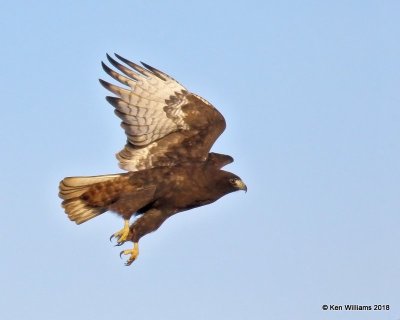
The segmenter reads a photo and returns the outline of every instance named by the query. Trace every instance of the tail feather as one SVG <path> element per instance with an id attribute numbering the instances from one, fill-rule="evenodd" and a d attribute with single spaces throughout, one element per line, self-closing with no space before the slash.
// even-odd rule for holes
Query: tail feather
<path id="1" fill-rule="evenodd" d="M 85 177 L 69 177 L 65 178 L 60 182 L 59 189 L 60 190 L 59 195 L 63 200 L 62 205 L 70 220 L 75 222 L 77 224 L 83 223 L 107 211 L 107 209 L 102 207 L 94 207 L 87 204 L 85 200 L 80 197 L 94 185 L 94 184 L 111 180 L 118 178 L 121 174 L 115 174 L 113 175 L 109 175 Z"/>

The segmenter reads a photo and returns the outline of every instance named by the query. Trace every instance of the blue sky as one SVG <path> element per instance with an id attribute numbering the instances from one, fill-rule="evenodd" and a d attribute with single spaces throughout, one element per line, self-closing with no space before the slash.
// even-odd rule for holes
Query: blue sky
<path id="1" fill-rule="evenodd" d="M 400 1 L 376 1 L 187 1 L 59 1 L 4 1 L 0 3 L 2 113 L 0 131 L 1 160 L 0 199 L 2 206 L 0 233 L 2 247 L 0 317 L 4 319 L 111 319 L 124 318 L 147 319 L 400 319 L 399 193 L 400 77 Z M 204 96 L 224 114 L 228 127 L 212 150 L 232 155 L 236 160 L 227 169 L 241 176 L 250 192 L 230 194 L 214 204 L 171 217 L 158 231 L 143 238 L 139 259 L 128 269 L 118 257 L 119 249 L 108 243 L 108 237 L 122 226 L 122 221 L 113 214 L 106 214 L 80 226 L 72 224 L 61 210 L 57 184 L 64 176 L 105 174 L 119 172 L 114 155 L 124 145 L 125 137 L 97 79 L 107 77 L 99 66 L 106 54 L 115 52 L 135 61 L 143 61 L 170 74 L 190 90 Z M 390 304 L 390 311 L 321 311 L 322 304 Z"/>

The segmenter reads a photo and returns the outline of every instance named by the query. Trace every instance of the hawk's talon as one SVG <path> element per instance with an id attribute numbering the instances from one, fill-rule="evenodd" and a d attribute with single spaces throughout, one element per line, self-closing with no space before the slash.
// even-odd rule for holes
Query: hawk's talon
<path id="1" fill-rule="evenodd" d="M 126 260 L 125 266 L 128 266 L 132 264 L 136 259 L 139 254 L 139 249 L 137 241 L 136 243 L 135 241 L 133 249 L 124 250 L 120 252 L 120 257 L 122 260 L 122 255 L 130 255 L 130 256 L 127 261 Z"/>
<path id="2" fill-rule="evenodd" d="M 112 242 L 112 239 L 116 237 L 117 243 L 115 246 L 120 246 L 125 243 L 128 239 L 129 233 L 129 220 L 125 219 L 124 222 L 124 226 L 123 228 L 112 235 L 110 237 L 110 242 Z"/>

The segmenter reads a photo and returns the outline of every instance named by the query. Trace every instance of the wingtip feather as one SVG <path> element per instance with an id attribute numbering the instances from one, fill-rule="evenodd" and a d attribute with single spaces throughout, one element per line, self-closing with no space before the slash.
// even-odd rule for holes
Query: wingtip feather
<path id="1" fill-rule="evenodd" d="M 100 78 L 98 79 L 100 83 L 104 88 L 108 89 L 108 87 L 109 83 L 106 81 Z"/>
<path id="2" fill-rule="evenodd" d="M 172 78 L 163 72 L 141 61 L 140 62 L 145 68 L 149 70 L 154 74 L 161 79 L 165 81 L 168 79 L 166 78 Z"/>

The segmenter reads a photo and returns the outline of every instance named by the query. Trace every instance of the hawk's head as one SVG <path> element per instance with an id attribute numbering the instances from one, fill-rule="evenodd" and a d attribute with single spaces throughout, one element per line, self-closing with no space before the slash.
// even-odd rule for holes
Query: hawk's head
<path id="1" fill-rule="evenodd" d="M 240 190 L 247 192 L 247 187 L 245 183 L 243 182 L 241 178 L 234 174 L 233 173 L 221 170 L 217 170 L 216 172 L 215 170 L 210 178 L 212 182 L 214 187 L 213 190 L 218 190 L 220 193 L 225 194 Z"/>
<path id="2" fill-rule="evenodd" d="M 234 177 L 229 179 L 229 181 L 232 186 L 235 190 L 242 190 L 246 192 L 247 192 L 247 188 L 246 184 L 238 177 L 236 176 Z"/>

